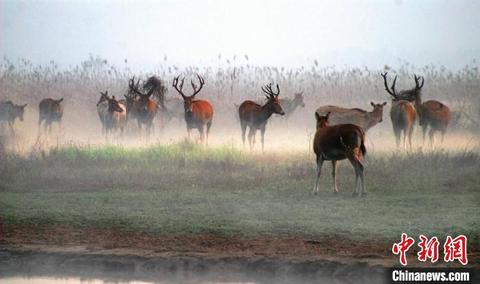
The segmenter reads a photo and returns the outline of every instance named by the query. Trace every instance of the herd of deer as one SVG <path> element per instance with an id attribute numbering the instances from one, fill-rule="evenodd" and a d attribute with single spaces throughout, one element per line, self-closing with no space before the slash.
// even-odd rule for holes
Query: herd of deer
<path id="1" fill-rule="evenodd" d="M 365 132 L 378 123 L 382 121 L 385 102 L 378 104 L 371 102 L 373 108 L 371 112 L 356 108 L 344 108 L 337 106 L 321 106 L 314 112 L 317 123 L 313 144 L 313 149 L 316 155 L 317 175 L 313 192 L 317 194 L 323 161 L 331 161 L 334 186 L 334 193 L 338 192 L 336 181 L 336 166 L 338 160 L 348 159 L 354 168 L 356 176 L 356 185 L 353 195 L 365 195 L 363 158 L 366 153 L 365 140 Z M 142 85 L 143 93 L 140 89 L 140 80 L 130 79 L 125 99 L 118 100 L 113 96 L 108 96 L 108 91 L 102 92 L 97 105 L 97 110 L 105 136 L 117 129 L 123 132 L 128 120 L 136 118 L 139 130 L 144 125 L 148 136 L 158 111 L 161 115 L 161 119 L 172 119 L 171 111 L 178 112 L 173 105 L 180 105 L 179 100 L 169 106 L 165 96 L 167 89 L 158 77 L 152 76 Z M 397 75 L 389 87 L 386 73 L 382 74 L 385 89 L 392 98 L 390 115 L 397 146 L 400 146 L 402 130 L 403 132 L 403 147 L 406 148 L 406 138 L 412 149 L 412 134 L 417 117 L 422 128 L 424 141 L 428 129 L 431 144 L 433 144 L 434 132 L 440 132 L 443 140 L 451 115 L 449 108 L 444 104 L 433 99 L 422 103 L 421 90 L 424 84 L 424 78 L 414 75 L 415 88 L 398 92 L 395 89 Z M 256 131 L 260 129 L 262 146 L 264 150 L 264 138 L 267 121 L 273 114 L 290 115 L 297 106 L 304 106 L 302 94 L 296 94 L 293 100 L 279 100 L 280 87 L 276 84 L 276 93 L 272 89 L 272 83 L 261 88 L 266 95 L 267 101 L 262 105 L 248 99 L 237 107 L 244 147 L 247 127 L 249 128 L 248 141 L 251 151 L 255 146 Z M 212 105 L 206 100 L 200 100 L 195 98 L 205 84 L 204 79 L 198 75 L 199 86 L 191 81 L 193 92 L 190 96 L 183 93 L 184 78 L 175 77 L 172 85 L 183 100 L 183 113 L 189 138 L 192 129 L 197 129 L 200 134 L 200 141 L 207 144 L 214 113 Z M 52 122 L 61 123 L 63 112 L 62 99 L 46 98 L 39 103 L 39 131 L 43 121 L 44 131 L 51 131 Z M 25 105 L 17 105 L 9 101 L 0 101 L 0 122 L 7 122 L 11 132 L 16 118 L 23 120 Z"/>

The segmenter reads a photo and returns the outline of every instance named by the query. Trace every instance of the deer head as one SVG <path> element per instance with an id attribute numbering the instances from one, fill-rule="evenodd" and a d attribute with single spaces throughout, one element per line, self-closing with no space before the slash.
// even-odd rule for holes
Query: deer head
<path id="1" fill-rule="evenodd" d="M 108 91 L 102 92 L 100 91 L 101 96 L 100 97 L 99 101 L 97 102 L 97 106 L 98 106 L 103 102 L 108 100 L 109 99 L 108 95 Z"/>
<path id="2" fill-rule="evenodd" d="M 294 99 L 295 104 L 302 107 L 305 107 L 304 100 L 303 91 L 299 93 L 297 93 L 295 94 Z"/>
<path id="3" fill-rule="evenodd" d="M 185 95 L 183 91 L 184 78 L 182 78 L 179 86 L 179 79 L 180 75 L 174 78 L 172 86 L 173 86 L 182 97 L 184 101 L 184 105 L 185 113 L 192 113 L 193 104 L 195 96 L 198 94 L 203 87 L 205 83 L 203 78 L 200 75 L 196 74 L 197 77 L 199 81 L 199 87 L 192 81 L 191 80 L 191 85 L 193 90 L 193 94 L 189 96 Z"/>
<path id="4" fill-rule="evenodd" d="M 266 97 L 268 101 L 266 105 L 267 106 L 271 107 L 273 112 L 282 115 L 286 114 L 285 113 L 279 102 L 279 101 L 278 97 L 280 92 L 278 84 L 276 85 L 277 89 L 277 93 L 273 92 L 272 87 L 272 83 L 268 84 L 270 85 L 262 86 L 262 91 L 266 93 Z"/>
<path id="5" fill-rule="evenodd" d="M 122 109 L 119 103 L 115 98 L 115 96 L 112 96 L 112 98 L 108 98 L 108 111 L 111 112 L 123 112 L 123 107 Z"/>
<path id="6" fill-rule="evenodd" d="M 18 117 L 20 121 L 22 121 L 24 120 L 24 116 L 25 106 L 26 108 L 27 104 L 22 105 L 18 105 L 12 104 L 12 106 L 10 110 L 10 114 L 13 116 L 13 120 L 14 119 Z"/>
<path id="7" fill-rule="evenodd" d="M 331 113 L 332 112 L 326 112 L 328 113 L 324 116 L 320 116 L 317 112 L 315 112 L 316 124 L 316 128 L 318 129 L 328 127 L 328 120 Z"/>
<path id="8" fill-rule="evenodd" d="M 380 104 L 377 104 L 373 102 L 370 103 L 373 108 L 372 113 L 376 121 L 377 122 L 379 123 L 383 121 L 383 109 L 387 102 L 384 102 Z"/>

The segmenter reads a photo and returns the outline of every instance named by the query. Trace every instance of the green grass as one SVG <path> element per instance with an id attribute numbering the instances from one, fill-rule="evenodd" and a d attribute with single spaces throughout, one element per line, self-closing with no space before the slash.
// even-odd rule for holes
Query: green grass
<path id="1" fill-rule="evenodd" d="M 113 228 L 161 233 L 212 233 L 222 235 L 269 235 L 321 237 L 338 236 L 351 239 L 398 239 L 401 233 L 435 235 L 442 238 L 449 234 L 464 234 L 478 243 L 480 228 L 480 187 L 479 156 L 473 152 L 449 153 L 445 152 L 417 153 L 410 155 L 375 153 L 367 158 L 366 182 L 369 193 L 368 198 L 351 198 L 354 182 L 353 170 L 347 161 L 341 162 L 338 178 L 341 194 L 333 195 L 329 164 L 324 165 L 320 195 L 311 195 L 314 179 L 314 159 L 301 154 L 289 155 L 270 154 L 264 155 L 249 155 L 231 147 L 211 148 L 207 149 L 187 143 L 131 149 L 113 146 L 103 147 L 69 147 L 55 150 L 43 156 L 9 157 L 3 165 L 0 178 L 0 218 L 8 225 L 38 224 L 47 226 L 56 225 L 79 228 Z"/>

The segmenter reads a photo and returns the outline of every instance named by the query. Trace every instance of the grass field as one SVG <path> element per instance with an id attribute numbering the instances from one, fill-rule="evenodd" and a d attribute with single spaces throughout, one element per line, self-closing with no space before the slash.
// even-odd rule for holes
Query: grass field
<path id="1" fill-rule="evenodd" d="M 330 237 L 335 236 L 355 240 L 381 239 L 397 240 L 401 233 L 435 235 L 442 239 L 448 234 L 467 234 L 470 244 L 478 243 L 480 230 L 480 157 L 475 151 L 414 153 L 410 154 L 374 153 L 366 157 L 366 181 L 368 198 L 351 198 L 354 181 L 353 169 L 347 161 L 340 163 L 338 179 L 340 194 L 333 195 L 330 163 L 324 165 L 320 193 L 317 197 L 311 194 L 314 180 L 314 158 L 303 153 L 252 155 L 229 146 L 206 148 L 185 142 L 170 145 L 158 145 L 134 149 L 117 146 L 70 146 L 24 156 L 7 155 L 0 165 L 0 218 L 4 224 L 14 226 L 30 225 L 112 229 L 176 234 L 207 233 L 222 235 L 257 235 Z"/>

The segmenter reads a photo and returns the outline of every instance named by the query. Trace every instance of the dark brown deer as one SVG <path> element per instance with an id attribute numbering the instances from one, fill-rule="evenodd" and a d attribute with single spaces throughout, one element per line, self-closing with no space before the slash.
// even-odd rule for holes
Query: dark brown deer
<path id="1" fill-rule="evenodd" d="M 153 87 L 145 94 L 141 92 L 138 87 L 140 82 L 138 80 L 136 85 L 133 77 L 129 82 L 129 90 L 127 95 L 125 95 L 126 101 L 127 113 L 129 118 L 135 118 L 140 132 L 144 124 L 146 129 L 147 138 L 149 137 L 153 126 L 153 122 L 156 115 L 158 107 L 156 102 L 150 98 L 155 90 L 157 89 Z"/>
<path id="2" fill-rule="evenodd" d="M 14 127 L 15 120 L 18 118 L 21 122 L 22 121 L 24 120 L 24 114 L 25 108 L 28 104 L 21 105 L 17 105 L 15 104 L 11 101 L 0 101 L 0 122 L 6 122 L 8 125 L 10 132 L 12 136 L 15 136 Z"/>
<path id="3" fill-rule="evenodd" d="M 51 98 L 47 98 L 42 100 L 39 104 L 39 120 L 38 124 L 40 129 L 43 121 L 44 130 L 51 132 L 51 126 L 53 122 L 57 122 L 61 129 L 61 123 L 63 115 L 63 111 L 64 109 L 62 104 L 63 98 L 56 100 Z"/>
<path id="4" fill-rule="evenodd" d="M 372 102 L 370 103 L 373 108 L 373 110 L 369 112 L 362 109 L 356 108 L 345 108 L 331 105 L 319 107 L 316 111 L 319 115 L 324 115 L 330 111 L 329 123 L 330 125 L 345 124 L 354 124 L 361 127 L 366 132 L 371 128 L 377 124 L 383 121 L 383 109 L 387 102 L 385 102 L 378 104 Z"/>
<path id="5" fill-rule="evenodd" d="M 441 142 L 443 142 L 446 131 L 452 115 L 448 106 L 436 100 L 430 100 L 422 103 L 421 90 L 424 84 L 424 78 L 414 74 L 415 86 L 412 90 L 405 94 L 406 99 L 414 102 L 416 110 L 419 116 L 419 124 L 422 128 L 423 136 L 423 142 L 425 142 L 425 136 L 428 129 L 429 129 L 429 133 L 430 145 L 433 146 L 434 140 L 434 132 L 441 132 Z"/>
<path id="6" fill-rule="evenodd" d="M 127 117 L 125 105 L 116 100 L 115 96 L 109 97 L 108 95 L 108 91 L 104 92 L 105 93 L 100 92 L 101 96 L 100 100 L 97 104 L 97 111 L 101 121 L 103 131 L 106 136 L 112 131 L 116 129 L 120 129 L 122 136 L 126 125 L 126 117 Z"/>
<path id="7" fill-rule="evenodd" d="M 191 129 L 197 129 L 200 134 L 200 140 L 202 144 L 206 135 L 206 145 L 208 145 L 208 140 L 210 129 L 212 124 L 213 116 L 213 108 L 209 102 L 205 100 L 195 100 L 195 96 L 198 94 L 205 84 L 204 80 L 201 76 L 197 74 L 198 79 L 200 84 L 198 88 L 196 84 L 191 80 L 191 85 L 193 90 L 193 94 L 189 96 L 185 95 L 182 90 L 184 82 L 184 77 L 180 82 L 179 86 L 179 76 L 175 77 L 172 85 L 182 97 L 184 102 L 184 109 L 185 113 L 184 115 L 187 128 L 188 137 L 190 140 L 190 135 Z"/>
<path id="8" fill-rule="evenodd" d="M 412 148 L 412 137 L 414 128 L 414 124 L 417 116 L 417 112 L 414 105 L 409 101 L 405 99 L 407 97 L 404 95 L 411 91 L 409 90 L 398 93 L 396 92 L 395 87 L 397 76 L 395 76 L 394 80 L 390 88 L 389 88 L 387 80 L 387 72 L 380 75 L 383 77 L 385 89 L 392 97 L 392 104 L 390 112 L 390 117 L 392 122 L 393 130 L 395 135 L 397 148 L 400 146 L 401 134 L 403 130 L 403 145 L 406 149 L 406 139 L 408 136 L 409 147 L 411 151 Z"/>
<path id="9" fill-rule="evenodd" d="M 257 129 L 261 131 L 261 135 L 262 151 L 264 151 L 264 137 L 268 120 L 274 112 L 283 116 L 285 113 L 279 101 L 278 97 L 280 92 L 278 84 L 276 85 L 277 89 L 276 93 L 272 91 L 272 85 L 271 83 L 262 88 L 262 91 L 266 93 L 267 102 L 263 106 L 252 101 L 248 100 L 244 101 L 238 108 L 240 122 L 242 133 L 242 142 L 245 147 L 245 135 L 247 127 L 248 125 L 249 129 L 248 139 L 250 150 L 253 151 L 255 144 L 255 137 Z"/>
<path id="10" fill-rule="evenodd" d="M 328 113 L 324 116 L 320 116 L 316 111 L 315 113 L 317 128 L 313 143 L 313 149 L 316 155 L 317 171 L 317 175 L 313 193 L 317 194 L 319 190 L 318 186 L 322 167 L 324 161 L 332 161 L 332 173 L 334 185 L 334 193 L 338 193 L 336 181 L 336 177 L 337 161 L 345 159 L 348 159 L 354 168 L 356 177 L 356 185 L 352 195 L 366 195 L 366 191 L 364 181 L 364 166 L 362 160 L 366 154 L 365 141 L 365 135 L 363 129 L 357 125 L 349 124 L 344 124 L 329 126 L 328 122 L 330 113 Z M 358 193 L 360 185 L 359 178 L 361 182 L 361 189 Z"/>

